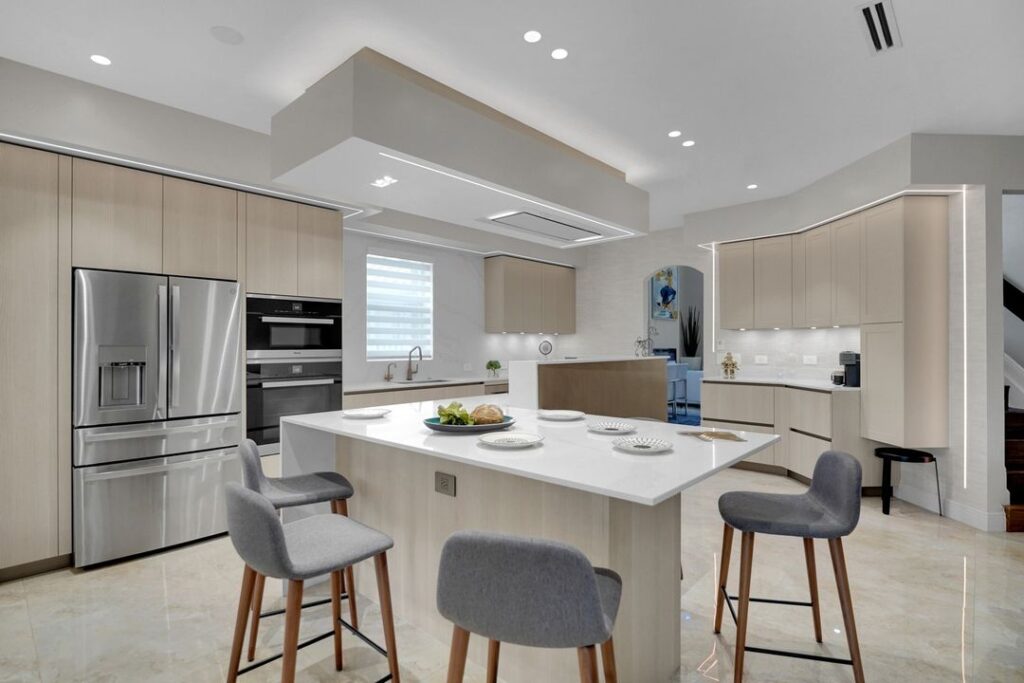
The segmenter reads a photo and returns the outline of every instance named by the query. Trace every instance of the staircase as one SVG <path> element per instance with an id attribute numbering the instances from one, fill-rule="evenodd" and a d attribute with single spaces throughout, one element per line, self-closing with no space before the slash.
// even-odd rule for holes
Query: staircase
<path id="1" fill-rule="evenodd" d="M 1006 385 L 1004 389 L 1005 433 L 1004 457 L 1007 476 L 1007 488 L 1010 493 L 1010 504 L 1005 507 L 1006 531 L 1024 531 L 1024 409 L 1011 408 L 1009 404 L 1010 385 Z M 1017 318 L 1024 321 L 1024 293 L 1011 282 L 1004 278 L 1004 307 Z M 1018 363 L 1024 359 L 1013 358 Z M 1006 344 L 1008 352 L 1010 345 Z"/>

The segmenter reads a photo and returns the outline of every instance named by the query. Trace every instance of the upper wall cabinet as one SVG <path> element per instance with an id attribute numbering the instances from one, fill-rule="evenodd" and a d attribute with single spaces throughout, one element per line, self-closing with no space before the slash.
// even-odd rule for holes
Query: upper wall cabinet
<path id="1" fill-rule="evenodd" d="M 825 327 L 833 324 L 832 230 L 830 226 L 823 226 L 804 233 L 804 277 L 805 302 L 804 325 L 810 327 Z"/>
<path id="2" fill-rule="evenodd" d="M 237 191 L 171 177 L 163 177 L 163 272 L 176 275 L 228 279 L 237 279 L 237 247 L 238 223 Z"/>
<path id="3" fill-rule="evenodd" d="M 246 198 L 246 291 L 256 293 L 297 296 L 298 279 L 298 204 L 265 196 L 249 194 Z"/>
<path id="4" fill-rule="evenodd" d="M 793 284 L 793 253 L 792 236 L 783 236 L 756 240 L 753 244 L 754 268 L 754 328 L 761 329 L 790 328 L 793 324 L 792 308 Z"/>
<path id="5" fill-rule="evenodd" d="M 719 245 L 717 249 L 718 257 L 719 302 L 721 327 L 728 329 L 749 329 L 754 327 L 754 242 L 746 241 Z"/>
<path id="6" fill-rule="evenodd" d="M 72 219 L 73 223 L 72 258 L 74 266 L 161 273 L 163 265 L 163 212 L 162 207 L 163 179 L 160 175 L 77 158 L 73 162 Z"/>
<path id="7" fill-rule="evenodd" d="M 860 305 L 862 270 L 863 216 L 859 213 L 831 224 L 832 296 L 833 325 L 860 325 Z"/>
<path id="8" fill-rule="evenodd" d="M 904 199 L 900 198 L 863 212 L 863 257 L 860 305 L 860 318 L 862 323 L 875 323 L 898 322 L 903 320 L 904 234 Z"/>
<path id="9" fill-rule="evenodd" d="M 575 333 L 575 269 L 507 256 L 485 258 L 485 330 L 489 333 L 519 332 L 555 334 Z"/>
<path id="10" fill-rule="evenodd" d="M 298 270 L 297 293 L 301 296 L 341 299 L 343 295 L 343 260 L 342 215 L 337 211 L 305 205 L 298 205 L 298 225 L 297 256 Z"/>

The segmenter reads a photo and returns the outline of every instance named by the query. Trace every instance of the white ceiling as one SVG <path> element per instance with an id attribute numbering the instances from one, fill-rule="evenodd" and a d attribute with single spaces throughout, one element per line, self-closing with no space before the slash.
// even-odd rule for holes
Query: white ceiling
<path id="1" fill-rule="evenodd" d="M 363 46 L 371 47 L 620 169 L 631 182 L 651 191 L 653 228 L 678 226 L 686 213 L 788 193 L 910 132 L 1024 134 L 1024 94 L 1019 70 L 1024 62 L 1024 3 L 1019 0 L 892 0 L 905 47 L 888 54 L 873 55 L 863 34 L 855 0 L 788 0 L 768 3 L 745 0 L 516 0 L 387 0 L 90 0 L 0 0 L 0 56 L 257 130 L 269 132 L 270 116 Z M 245 43 L 232 47 L 213 40 L 208 29 L 215 25 L 229 25 L 244 33 Z M 543 41 L 531 46 L 520 37 L 529 28 L 543 32 Z M 105 69 L 88 61 L 90 53 L 106 54 L 114 63 Z M 556 63 L 548 55 L 555 46 L 569 49 L 569 59 Z M 684 150 L 679 141 L 693 137 L 698 145 Z M 684 132 L 676 141 L 666 136 L 673 128 Z"/>

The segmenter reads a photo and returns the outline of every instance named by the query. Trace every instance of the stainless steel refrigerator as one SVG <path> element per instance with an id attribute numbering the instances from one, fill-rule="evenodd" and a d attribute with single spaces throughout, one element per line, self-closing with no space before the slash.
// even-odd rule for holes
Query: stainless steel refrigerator
<path id="1" fill-rule="evenodd" d="M 240 356 L 240 288 L 238 282 L 94 270 L 74 270 L 73 413 L 73 521 L 75 566 L 83 566 L 173 545 L 226 531 L 223 483 L 242 479 L 236 448 L 245 431 L 240 416 L 243 398 Z"/>

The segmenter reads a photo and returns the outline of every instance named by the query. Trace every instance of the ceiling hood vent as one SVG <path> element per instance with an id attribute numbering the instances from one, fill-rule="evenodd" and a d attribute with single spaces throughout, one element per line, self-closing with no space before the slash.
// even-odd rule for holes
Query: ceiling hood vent
<path id="1" fill-rule="evenodd" d="M 902 47 L 902 43 L 896 22 L 891 0 L 880 0 L 863 6 L 859 8 L 867 38 L 871 47 L 875 53 L 879 53 Z"/>
<path id="2" fill-rule="evenodd" d="M 600 233 L 530 212 L 513 212 L 490 217 L 490 221 L 514 228 L 523 231 L 564 242 L 578 242 L 597 238 L 602 236 Z"/>

